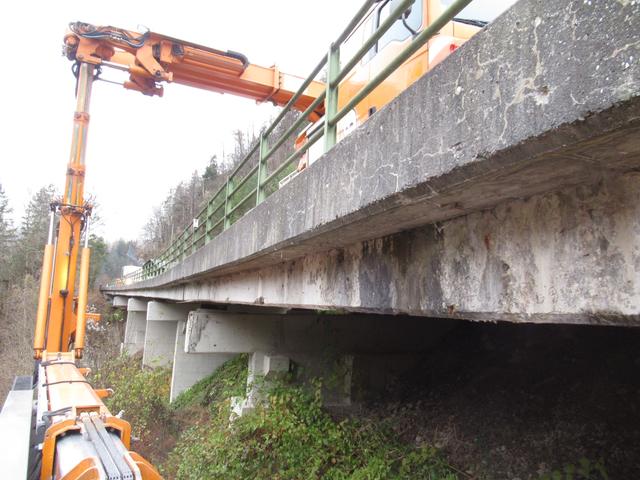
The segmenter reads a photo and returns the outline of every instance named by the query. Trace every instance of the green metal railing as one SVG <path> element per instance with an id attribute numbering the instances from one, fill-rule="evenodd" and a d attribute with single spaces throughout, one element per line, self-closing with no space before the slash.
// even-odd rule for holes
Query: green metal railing
<path id="1" fill-rule="evenodd" d="M 260 134 L 259 140 L 228 176 L 224 185 L 218 190 L 194 219 L 194 223 L 186 228 L 160 256 L 149 261 L 139 270 L 115 282 L 112 286 L 131 283 L 157 276 L 178 263 L 227 229 L 245 213 L 265 200 L 269 194 L 269 187 L 292 171 L 293 163 L 323 136 L 325 152 L 333 147 L 337 140 L 337 123 L 354 108 L 402 64 L 473 0 L 457 0 L 436 20 L 413 38 L 412 42 L 340 109 L 338 109 L 339 84 L 370 50 L 382 36 L 416 0 L 401 0 L 385 20 L 344 66 L 340 67 L 340 47 L 377 1 L 366 0 L 338 38 L 331 44 L 327 55 L 323 57 L 269 127 Z M 267 162 L 292 134 L 297 131 L 323 101 L 325 109 L 322 126 L 309 136 L 305 144 L 291 154 L 270 173 L 267 168 Z M 327 79 L 325 89 L 305 110 L 281 136 L 269 144 L 269 136 L 280 123 L 296 102 L 326 65 Z M 257 161 L 246 173 L 240 173 L 257 154 Z"/>

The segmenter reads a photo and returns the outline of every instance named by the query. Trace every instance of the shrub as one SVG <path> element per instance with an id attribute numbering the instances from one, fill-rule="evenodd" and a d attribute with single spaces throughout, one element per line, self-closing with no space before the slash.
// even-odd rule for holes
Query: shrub
<path id="1" fill-rule="evenodd" d="M 211 420 L 196 425 L 185 431 L 169 458 L 167 473 L 178 479 L 320 479 L 352 479 L 357 480 L 418 478 L 451 480 L 457 477 L 432 448 L 402 445 L 386 424 L 353 420 L 335 421 L 321 407 L 320 385 L 316 384 L 313 391 L 284 382 L 280 382 L 270 390 L 266 404 L 229 424 L 229 401 L 217 399 Z"/>
<path id="2" fill-rule="evenodd" d="M 124 418 L 131 423 L 133 434 L 142 437 L 149 433 L 152 426 L 165 425 L 170 424 L 171 418 L 169 403 L 171 372 L 170 368 L 142 368 L 140 356 L 134 356 L 122 355 L 104 363 L 99 371 L 94 376 L 94 383 L 105 388 L 113 388 L 114 394 L 105 400 L 107 407 L 115 414 L 122 410 L 124 411 Z"/>

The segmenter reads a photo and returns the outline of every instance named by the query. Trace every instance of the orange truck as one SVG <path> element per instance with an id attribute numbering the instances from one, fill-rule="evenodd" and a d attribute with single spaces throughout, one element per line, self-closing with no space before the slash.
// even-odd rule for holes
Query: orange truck
<path id="1" fill-rule="evenodd" d="M 490 18 L 491 9 L 484 5 L 479 9 L 463 10 L 455 20 L 447 23 L 436 35 L 422 46 L 393 72 L 362 101 L 355 105 L 337 125 L 337 141 L 341 139 L 364 122 L 450 54 L 483 27 L 488 21 L 470 17 Z M 451 5 L 452 1 L 442 0 L 420 0 L 413 3 L 405 12 L 402 19 L 395 21 L 382 37 L 372 45 L 369 51 L 341 81 L 338 96 L 338 109 L 343 108 L 369 82 L 373 79 L 404 49 L 412 42 L 416 35 L 441 16 L 446 8 Z M 395 0 L 377 1 L 347 38 L 340 51 L 340 58 L 345 59 L 347 63 L 352 56 L 389 17 L 399 1 Z M 323 142 L 319 141 L 309 149 L 308 155 L 302 157 L 298 166 L 298 172 L 315 161 L 324 153 Z M 296 146 L 300 147 L 322 124 L 318 121 L 308 127 L 296 140 Z"/>
<path id="2" fill-rule="evenodd" d="M 45 246 L 34 341 L 35 372 L 33 377 L 18 377 L 0 415 L 0 450 L 3 454 L 3 478 L 56 479 L 157 479 L 161 477 L 152 465 L 131 449 L 131 427 L 126 421 L 112 414 L 103 402 L 110 390 L 93 388 L 87 378 L 88 370 L 79 365 L 84 349 L 86 322 L 93 316 L 87 313 L 88 279 L 90 256 L 88 241 L 92 206 L 84 199 L 85 158 L 91 89 L 102 68 L 112 68 L 127 73 L 124 87 L 149 95 L 162 95 L 164 83 L 173 83 L 285 105 L 307 113 L 310 125 L 297 140 L 302 145 L 328 109 L 337 107 L 320 102 L 308 110 L 325 92 L 325 83 L 312 80 L 299 92 L 303 78 L 281 72 L 278 68 L 254 65 L 242 54 L 210 48 L 151 32 L 138 33 L 112 27 L 98 27 L 76 21 L 64 39 L 64 53 L 74 63 L 77 82 L 77 104 L 74 116 L 72 142 L 63 196 L 52 204 L 48 242 Z M 369 94 L 355 105 L 338 123 L 338 137 L 342 137 L 359 125 L 479 30 L 485 22 L 461 15 L 443 22 L 439 17 L 447 7 L 451 18 L 471 1 L 417 0 L 408 3 L 404 0 L 369 1 L 360 9 L 361 15 L 344 38 L 341 59 L 354 67 L 340 79 L 328 79 L 339 85 L 338 108 L 352 103 L 359 89 L 378 74 L 390 60 L 425 29 L 437 25 L 436 35 L 417 50 Z M 370 47 L 367 54 L 358 61 L 350 62 L 349 51 L 362 50 L 363 45 Z M 375 42 L 367 42 L 370 35 L 385 25 L 390 28 Z M 404 10 L 397 20 L 389 17 L 399 4 Z M 318 152 L 312 151 L 306 162 L 314 161 Z"/>

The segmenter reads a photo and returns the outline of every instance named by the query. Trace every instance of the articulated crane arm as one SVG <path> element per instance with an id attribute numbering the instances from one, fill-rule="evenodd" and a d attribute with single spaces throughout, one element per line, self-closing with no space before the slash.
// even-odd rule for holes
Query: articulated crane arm
<path id="1" fill-rule="evenodd" d="M 147 95 L 163 95 L 162 82 L 174 82 L 192 87 L 250 98 L 260 102 L 270 101 L 279 106 L 287 104 L 303 82 L 303 78 L 281 72 L 277 67 L 263 67 L 249 63 L 247 57 L 236 52 L 218 50 L 148 31 L 142 34 L 108 26 L 98 27 L 84 23 L 76 22 L 69 25 L 70 31 L 65 37 L 64 53 L 70 60 L 118 69 L 129 73 L 129 80 L 124 83 L 125 88 L 139 91 Z M 325 89 L 321 82 L 314 82 L 293 102 L 293 107 L 303 112 Z M 324 112 L 324 106 L 319 106 L 313 114 L 319 118 Z"/>
<path id="2" fill-rule="evenodd" d="M 78 67 L 77 105 L 75 114 L 70 158 L 67 166 L 64 196 L 52 204 L 48 243 L 45 248 L 34 340 L 34 356 L 36 360 L 35 386 L 37 398 L 32 448 L 29 457 L 29 480 L 132 479 L 156 480 L 161 478 L 155 469 L 142 457 L 130 451 L 131 427 L 126 421 L 112 415 L 102 401 L 111 391 L 94 389 L 85 377 L 89 370 L 78 367 L 77 362 L 83 355 L 86 322 L 90 250 L 88 244 L 91 205 L 84 201 L 85 153 L 91 88 L 94 77 L 94 65 L 82 63 Z M 76 277 L 78 255 L 80 259 L 80 274 Z"/>
<path id="3" fill-rule="evenodd" d="M 82 23 L 72 23 L 64 42 L 64 54 L 75 63 L 77 107 L 74 116 L 72 142 L 63 196 L 52 204 L 48 242 L 45 248 L 34 339 L 34 357 L 36 361 L 35 385 L 37 392 L 33 446 L 30 455 L 29 480 L 160 479 L 158 472 L 142 457 L 130 450 L 131 428 L 127 422 L 111 414 L 102 401 L 111 392 L 92 388 L 85 376 L 88 370 L 77 366 L 77 362 L 83 355 L 86 325 L 90 251 L 88 247 L 89 223 L 92 207 L 84 198 L 85 154 L 89 121 L 89 108 L 92 85 L 104 66 L 129 72 L 129 79 L 124 86 L 147 95 L 163 95 L 162 82 L 174 82 L 193 87 L 284 105 L 290 102 L 294 108 L 303 111 L 323 92 L 324 85 L 313 81 L 301 94 L 296 93 L 305 80 L 281 72 L 275 67 L 266 68 L 250 64 L 242 54 L 216 50 L 150 32 L 140 34 L 111 27 L 96 27 Z M 311 120 L 323 114 L 323 106 L 318 106 L 311 116 Z M 76 270 L 80 258 L 79 276 Z"/>

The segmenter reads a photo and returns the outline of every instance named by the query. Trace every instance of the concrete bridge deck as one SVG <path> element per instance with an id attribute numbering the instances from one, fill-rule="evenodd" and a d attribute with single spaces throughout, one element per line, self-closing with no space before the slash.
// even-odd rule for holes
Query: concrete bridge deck
<path id="1" fill-rule="evenodd" d="M 105 289 L 106 294 L 181 302 L 240 304 L 492 320 L 640 325 L 640 3 L 619 1 L 565 2 L 522 0 L 292 181 L 204 247 L 164 274 L 132 285 Z"/>

